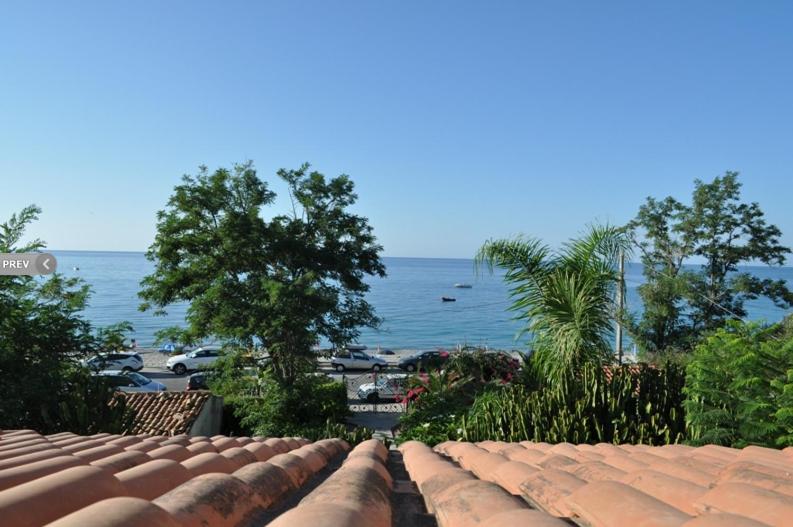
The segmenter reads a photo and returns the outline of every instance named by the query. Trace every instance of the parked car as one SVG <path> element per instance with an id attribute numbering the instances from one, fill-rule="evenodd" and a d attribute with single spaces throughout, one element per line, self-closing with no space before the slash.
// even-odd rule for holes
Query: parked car
<path id="1" fill-rule="evenodd" d="M 138 373 L 132 371 L 110 370 L 105 370 L 94 374 L 105 379 L 110 383 L 110 385 L 123 392 L 154 392 L 167 391 L 167 387 L 160 383 L 153 381 L 147 377 Z"/>
<path id="2" fill-rule="evenodd" d="M 189 375 L 187 382 L 186 391 L 205 390 L 209 389 L 209 388 L 206 382 L 206 374 L 203 372 L 197 372 Z"/>
<path id="3" fill-rule="evenodd" d="M 387 363 L 384 359 L 377 357 L 373 357 L 361 351 L 347 350 L 342 350 L 331 356 L 331 365 L 337 372 L 342 372 L 348 369 L 358 369 L 378 371 L 387 367 Z"/>
<path id="4" fill-rule="evenodd" d="M 410 372 L 417 371 L 423 369 L 435 369 L 439 367 L 448 360 L 449 356 L 448 352 L 441 350 L 429 350 L 416 353 L 399 361 L 397 365 L 401 369 Z"/>
<path id="5" fill-rule="evenodd" d="M 357 391 L 357 397 L 362 400 L 372 403 L 378 402 L 380 400 L 395 400 L 404 396 L 406 378 L 404 374 L 395 374 L 391 375 L 385 374 L 377 377 L 377 381 L 372 383 L 362 384 Z"/>
<path id="6" fill-rule="evenodd" d="M 142 369 L 144 365 L 142 357 L 137 353 L 103 353 L 92 357 L 83 361 L 82 364 L 94 371 L 109 370 L 134 371 L 138 371 Z"/>
<path id="7" fill-rule="evenodd" d="M 395 355 L 395 353 L 393 350 L 384 348 L 382 349 L 378 348 L 375 354 L 380 356 L 383 355 Z"/>
<path id="8" fill-rule="evenodd" d="M 167 368 L 177 375 L 184 375 L 186 372 L 196 370 L 203 366 L 207 366 L 212 364 L 220 357 L 221 346 L 210 345 L 212 346 L 203 346 L 186 353 L 170 357 L 165 364 Z"/>

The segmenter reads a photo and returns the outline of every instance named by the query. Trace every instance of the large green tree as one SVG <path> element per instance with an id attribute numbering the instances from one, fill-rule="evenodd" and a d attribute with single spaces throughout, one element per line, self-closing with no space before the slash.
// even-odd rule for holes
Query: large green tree
<path id="1" fill-rule="evenodd" d="M 702 340 L 693 350 L 687 370 L 685 410 L 690 440 L 696 444 L 712 443 L 736 447 L 759 445 L 770 447 L 793 446 L 793 318 L 788 317 L 786 321 L 766 327 L 758 323 L 746 323 L 731 321 Z"/>
<path id="2" fill-rule="evenodd" d="M 214 336 L 248 347 L 260 343 L 267 348 L 276 377 L 283 382 L 291 382 L 315 362 L 311 347 L 324 337 L 337 346 L 356 339 L 362 326 L 376 326 L 379 322 L 371 305 L 363 298 L 369 287 L 364 279 L 368 275 L 385 276 L 385 268 L 378 255 L 381 250 L 366 219 L 348 211 L 357 199 L 352 181 L 344 175 L 329 180 L 306 164 L 295 170 L 280 169 L 276 174 L 288 185 L 289 213 L 265 217 L 266 208 L 273 205 L 276 197 L 249 162 L 229 170 L 221 168 L 211 173 L 203 166 L 195 176 L 185 176 L 158 217 L 157 236 L 147 255 L 155 264 L 154 272 L 142 281 L 142 308 L 162 309 L 175 302 L 190 302 L 183 340 L 194 340 Z"/>
<path id="3" fill-rule="evenodd" d="M 110 405 L 114 391 L 80 365 L 79 359 L 104 348 L 104 339 L 117 342 L 120 330 L 128 328 L 125 323 L 95 335 L 89 322 L 80 315 L 89 298 L 89 287 L 78 279 L 67 279 L 58 273 L 46 279 L 38 279 L 28 276 L 0 276 L 0 428 L 31 428 L 44 433 L 70 431 L 78 433 L 121 432 L 128 426 L 130 417 L 121 399 Z M 46 246 L 40 239 L 23 242 L 26 227 L 37 219 L 41 209 L 29 205 L 0 226 L 0 253 L 38 252 Z"/>
<path id="4" fill-rule="evenodd" d="M 769 265 L 783 265 L 790 250 L 780 244 L 780 230 L 767 222 L 758 203 L 742 203 L 737 172 L 729 172 L 709 183 L 696 180 L 691 203 L 687 205 L 671 197 L 660 200 L 648 198 L 630 224 L 641 256 L 646 283 L 638 287 L 644 310 L 640 319 L 632 324 L 631 332 L 644 351 L 652 353 L 689 350 L 703 333 L 723 326 L 727 320 L 746 317 L 745 301 L 764 296 L 780 307 L 793 306 L 793 296 L 784 281 L 758 277 L 740 268 L 742 264 L 758 262 Z M 698 269 L 685 263 L 693 260 L 703 261 Z"/>
<path id="5" fill-rule="evenodd" d="M 513 301 L 511 308 L 519 319 L 525 322 L 524 332 L 529 336 L 534 353 L 533 361 L 549 379 L 562 379 L 584 364 L 605 364 L 613 361 L 612 335 L 616 319 L 620 314 L 615 301 L 619 280 L 617 269 L 619 254 L 629 249 L 629 240 L 623 230 L 608 226 L 594 226 L 582 237 L 570 240 L 560 251 L 553 251 L 538 240 L 525 238 L 494 240 L 486 242 L 480 249 L 476 258 L 476 263 L 504 269 L 506 282 L 510 284 Z"/>

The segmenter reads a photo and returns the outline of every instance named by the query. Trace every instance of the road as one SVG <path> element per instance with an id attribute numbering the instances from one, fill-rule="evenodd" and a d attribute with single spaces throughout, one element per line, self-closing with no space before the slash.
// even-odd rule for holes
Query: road
<path id="1" fill-rule="evenodd" d="M 139 373 L 155 381 L 163 384 L 167 387 L 168 391 L 185 391 L 187 384 L 187 379 L 190 374 L 180 375 L 176 375 L 163 367 L 153 366 L 145 366 Z M 372 373 L 370 371 L 358 370 L 339 373 L 330 368 L 330 364 L 320 364 L 318 371 L 324 373 L 337 382 L 341 382 L 343 377 L 350 379 L 360 377 L 362 382 Z M 391 374 L 392 373 L 400 373 L 404 374 L 405 372 L 395 367 L 390 367 L 381 373 Z"/>

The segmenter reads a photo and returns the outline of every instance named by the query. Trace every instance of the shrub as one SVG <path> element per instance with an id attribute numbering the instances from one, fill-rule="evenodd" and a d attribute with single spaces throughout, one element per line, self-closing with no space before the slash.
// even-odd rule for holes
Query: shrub
<path id="1" fill-rule="evenodd" d="M 331 432 L 357 440 L 357 436 L 348 432 L 345 423 L 349 410 L 345 385 L 334 381 L 325 376 L 308 373 L 299 376 L 291 383 L 282 382 L 267 368 L 258 368 L 244 349 L 228 353 L 216 361 L 208 375 L 207 380 L 213 392 L 224 397 L 225 413 L 225 431 L 253 435 L 276 436 L 301 436 L 309 438 L 319 438 Z M 371 431 L 362 431 L 360 435 L 371 435 Z"/>
<path id="2" fill-rule="evenodd" d="M 324 377 L 309 375 L 298 376 L 293 383 L 288 385 L 281 384 L 271 373 L 265 372 L 259 376 L 260 392 L 259 396 L 240 396 L 235 401 L 235 413 L 240 419 L 241 425 L 257 435 L 272 436 L 300 436 L 311 430 L 323 428 L 329 420 L 332 423 L 343 423 L 349 414 L 345 386 Z"/>
<path id="3" fill-rule="evenodd" d="M 664 444 L 680 442 L 684 437 L 684 423 L 682 411 L 682 391 L 684 376 L 682 370 L 672 364 L 662 369 L 647 367 L 624 366 L 605 369 L 596 365 L 587 365 L 580 368 L 578 375 L 569 383 L 561 383 L 532 390 L 520 384 L 492 388 L 477 397 L 469 411 L 462 417 L 460 438 L 467 441 L 495 440 L 512 441 L 530 440 L 551 442 L 592 443 L 602 442 L 619 443 Z"/>
<path id="4" fill-rule="evenodd" d="M 432 445 L 451 439 L 456 439 L 459 433 L 459 425 L 460 417 L 466 410 L 471 400 L 459 392 L 424 392 L 410 405 L 407 412 L 400 417 L 400 433 L 396 441 L 400 443 L 410 440 L 417 440 Z"/>
<path id="5" fill-rule="evenodd" d="M 299 435 L 313 441 L 329 438 L 337 438 L 342 439 L 354 446 L 373 437 L 373 430 L 365 427 L 354 427 L 340 423 L 334 423 L 328 420 L 323 428 L 307 428 Z"/>
<path id="6" fill-rule="evenodd" d="M 87 369 L 79 367 L 70 367 L 65 370 L 57 388 L 51 387 L 62 394 L 61 399 L 53 410 L 43 407 L 41 411 L 44 424 L 43 431 L 68 431 L 81 435 L 90 435 L 102 432 L 114 434 L 127 432 L 131 428 L 135 414 L 127 405 L 125 395 L 116 391 L 104 378 L 91 375 Z"/>
<path id="7" fill-rule="evenodd" d="M 474 401 L 477 394 L 482 392 L 488 384 L 482 379 L 491 378 L 501 380 L 496 369 L 489 368 L 492 362 L 501 361 L 492 354 L 461 353 L 453 355 L 445 369 L 415 375 L 409 379 L 408 384 L 410 388 L 405 399 L 408 411 L 399 418 L 400 430 L 398 442 L 413 440 L 421 441 L 428 444 L 435 444 L 451 439 L 456 439 L 460 432 L 460 419 Z"/>
<path id="8" fill-rule="evenodd" d="M 529 359 L 520 373 L 508 384 L 498 375 L 491 375 L 492 382 L 475 381 L 476 371 L 486 371 L 476 366 L 479 360 L 475 357 L 456 371 L 449 370 L 415 378 L 422 390 L 416 395 L 401 419 L 399 442 L 415 439 L 431 444 L 449 440 L 481 441 L 486 440 L 591 443 L 600 442 L 658 444 L 676 443 L 685 439 L 685 424 L 682 406 L 685 375 L 683 369 L 672 363 L 661 368 L 639 365 L 604 367 L 592 364 L 582 366 L 567 380 L 548 382 L 538 368 Z M 474 376 L 462 377 L 460 369 Z"/>
<path id="9" fill-rule="evenodd" d="M 732 322 L 712 334 L 696 347 L 687 369 L 686 391 L 687 399 L 685 404 L 690 441 L 696 444 L 712 443 L 737 447 L 752 445 L 779 447 L 793 445 L 793 338 L 788 328 L 790 321 L 768 327 L 755 323 Z"/>
<path id="10" fill-rule="evenodd" d="M 468 377 L 480 383 L 487 383 L 493 381 L 510 382 L 519 370 L 520 361 L 503 352 L 489 352 L 478 348 L 471 350 L 465 350 L 451 354 L 447 369 L 453 371 L 464 377 Z"/>

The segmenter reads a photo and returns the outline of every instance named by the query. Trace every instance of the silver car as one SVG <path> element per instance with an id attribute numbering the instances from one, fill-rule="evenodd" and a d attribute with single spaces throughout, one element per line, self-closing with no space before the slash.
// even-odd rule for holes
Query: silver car
<path id="1" fill-rule="evenodd" d="M 349 369 L 370 370 L 377 372 L 387 367 L 387 362 L 383 359 L 379 357 L 373 357 L 362 351 L 350 350 L 342 350 L 331 356 L 331 365 L 336 371 L 341 372 Z"/>

